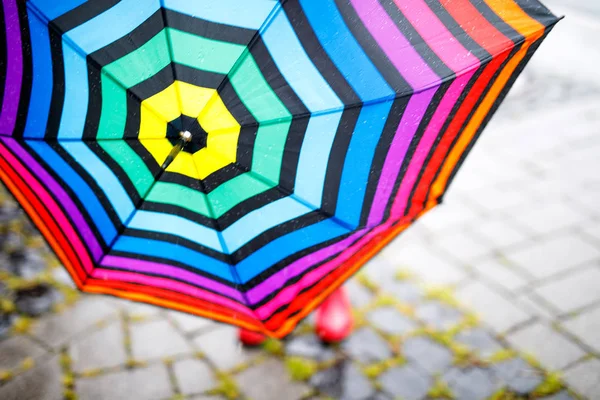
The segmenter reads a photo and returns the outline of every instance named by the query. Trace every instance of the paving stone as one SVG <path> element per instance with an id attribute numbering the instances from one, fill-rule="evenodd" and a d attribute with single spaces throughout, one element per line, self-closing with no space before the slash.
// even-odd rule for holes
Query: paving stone
<path id="1" fill-rule="evenodd" d="M 562 391 L 558 393 L 551 396 L 540 398 L 540 400 L 576 400 L 566 391 Z M 596 400 L 592 398 L 591 398 L 590 400 Z"/>
<path id="2" fill-rule="evenodd" d="M 217 326 L 216 323 L 208 319 L 193 315 L 179 312 L 169 312 L 169 318 L 174 321 L 178 328 L 187 333 L 208 329 Z"/>
<path id="3" fill-rule="evenodd" d="M 551 304 L 562 313 L 567 313 L 600 300 L 600 268 L 588 268 L 588 269 L 577 271 L 566 277 L 549 282 L 535 289 L 535 292 L 546 301 Z"/>
<path id="4" fill-rule="evenodd" d="M 204 361 L 196 359 L 188 359 L 173 363 L 173 369 L 178 386 L 182 394 L 187 395 L 201 393 L 213 388 L 216 383 L 213 373 Z"/>
<path id="5" fill-rule="evenodd" d="M 492 282 L 501 286 L 510 291 L 516 290 L 525 286 L 527 282 L 524 278 L 508 266 L 502 264 L 494 259 L 490 259 L 474 263 L 472 265 L 480 276 L 481 276 L 489 282 Z"/>
<path id="6" fill-rule="evenodd" d="M 392 356 L 391 350 L 388 344 L 371 328 L 362 328 L 351 335 L 342 345 L 343 349 L 352 357 L 365 364 L 382 361 Z"/>
<path id="7" fill-rule="evenodd" d="M 80 372 L 90 369 L 106 368 L 124 364 L 127 357 L 125 351 L 123 330 L 120 321 L 114 321 L 108 325 L 79 338 L 71 343 L 70 348 L 70 355 L 72 359 L 73 371 Z"/>
<path id="8" fill-rule="evenodd" d="M 360 308 L 365 306 L 370 303 L 373 298 L 373 296 L 370 291 L 360 284 L 355 280 L 351 280 L 344 285 L 346 290 L 352 306 Z"/>
<path id="9" fill-rule="evenodd" d="M 128 314 L 132 316 L 147 317 L 153 317 L 158 315 L 162 310 L 161 308 L 148 304 L 135 302 L 127 300 L 121 303 L 122 309 L 124 309 Z"/>
<path id="10" fill-rule="evenodd" d="M 222 326 L 218 328 L 202 334 L 194 338 L 194 342 L 199 349 L 221 370 L 228 370 L 240 364 L 248 361 L 259 354 L 259 350 L 246 348 L 239 342 L 237 335 L 237 328 L 229 326 Z"/>
<path id="11" fill-rule="evenodd" d="M 600 307 L 597 307 L 591 310 L 587 310 L 563 322 L 563 327 L 571 333 L 578 337 L 583 342 L 595 350 L 595 351 L 600 353 L 600 335 L 597 333 L 600 332 Z"/>
<path id="12" fill-rule="evenodd" d="M 563 372 L 563 378 L 569 387 L 575 390 L 579 394 L 592 399 L 596 396 L 600 396 L 600 360 L 595 358 L 581 362 Z"/>
<path id="13" fill-rule="evenodd" d="M 549 306 L 544 304 L 537 299 L 530 295 L 531 294 L 526 293 L 518 298 L 516 303 L 520 305 L 522 309 L 529 313 L 533 314 L 541 320 L 553 320 L 555 317 L 555 311 L 549 308 Z"/>
<path id="14" fill-rule="evenodd" d="M 402 354 L 408 359 L 417 364 L 429 373 L 439 373 L 444 371 L 451 365 L 453 358 L 452 354 L 450 350 L 429 338 L 423 337 L 414 337 L 404 341 L 402 345 Z"/>
<path id="15" fill-rule="evenodd" d="M 72 307 L 67 309 L 60 313 L 52 314 L 40 318 L 34 325 L 32 329 L 32 334 L 45 343 L 53 347 L 57 347 L 62 345 L 75 335 L 83 331 L 92 327 L 97 323 L 117 316 L 117 311 L 98 296 L 94 297 L 86 297 L 80 300 Z"/>
<path id="16" fill-rule="evenodd" d="M 345 360 L 329 368 L 319 372 L 311 377 L 310 383 L 322 393 L 337 399 L 348 400 L 356 400 L 371 399 L 375 394 L 375 390 L 370 382 L 350 360 Z"/>
<path id="17" fill-rule="evenodd" d="M 502 349 L 503 347 L 490 333 L 483 329 L 479 328 L 464 330 L 458 333 L 455 337 L 456 341 L 467 346 L 471 349 L 477 351 L 481 356 L 486 357 Z"/>
<path id="18" fill-rule="evenodd" d="M 330 348 L 323 344 L 321 340 L 314 334 L 307 334 L 309 335 L 296 336 L 285 342 L 285 351 L 286 355 L 303 357 L 304 358 L 308 358 L 320 361 L 329 361 L 335 357 L 335 352 Z"/>
<path id="19" fill-rule="evenodd" d="M 378 392 L 380 393 L 377 393 L 368 400 L 394 400 L 386 394 Z"/>
<path id="20" fill-rule="evenodd" d="M 398 281 L 394 279 L 390 279 L 383 282 L 381 286 L 384 292 L 389 294 L 400 301 L 409 304 L 415 304 L 419 302 L 423 297 L 423 293 L 422 289 L 418 287 L 415 283 L 408 281 Z"/>
<path id="21" fill-rule="evenodd" d="M 527 202 L 527 198 L 523 192 L 514 188 L 494 187 L 489 187 L 484 191 L 475 191 L 469 198 L 479 207 L 487 211 L 495 212 L 496 211 L 502 210 L 521 205 Z"/>
<path id="22" fill-rule="evenodd" d="M 559 272 L 565 271 L 600 258 L 600 250 L 585 241 L 574 234 L 568 233 L 553 237 L 540 239 L 532 245 L 522 249 L 514 251 L 510 251 L 506 253 L 507 258 L 532 275 L 536 278 L 545 278 L 553 275 Z"/>
<path id="23" fill-rule="evenodd" d="M 593 225 L 583 228 L 583 232 L 600 242 L 600 224 L 598 223 L 594 223 Z M 599 202 L 595 203 L 598 204 L 598 203 Z"/>
<path id="24" fill-rule="evenodd" d="M 27 371 L 0 387 L 0 399 L 5 400 L 63 400 L 63 390 L 61 378 L 61 370 L 58 361 L 58 357 L 56 356 L 42 363 L 36 365 L 31 369 Z"/>
<path id="25" fill-rule="evenodd" d="M 513 391 L 518 394 L 527 394 L 535 389 L 543 380 L 539 372 L 521 358 L 514 358 L 512 359 L 493 364 L 491 367 L 496 375 Z"/>
<path id="26" fill-rule="evenodd" d="M 192 349 L 185 340 L 174 328 L 167 320 L 155 320 L 146 322 L 130 324 L 130 328 L 132 352 L 133 357 L 137 360 L 144 360 L 169 357 L 184 353 L 191 352 Z"/>
<path id="27" fill-rule="evenodd" d="M 408 333 L 416 328 L 415 322 L 403 315 L 397 310 L 391 307 L 382 307 L 368 313 L 367 317 L 374 327 L 379 329 L 385 333 L 397 335 Z"/>
<path id="28" fill-rule="evenodd" d="M 587 218 L 584 214 L 564 203 L 553 203 L 543 205 L 535 204 L 534 206 L 524 209 L 519 209 L 517 214 L 512 215 L 520 224 L 525 226 L 531 231 L 537 234 L 544 234 L 578 224 Z"/>
<path id="29" fill-rule="evenodd" d="M 168 398 L 173 395 L 168 373 L 165 366 L 161 364 L 155 364 L 148 367 L 111 373 L 89 378 L 81 378 L 77 379 L 75 388 L 79 398 L 87 400 L 125 399 L 130 400 L 160 400 Z"/>
<path id="30" fill-rule="evenodd" d="M 28 358 L 36 358 L 45 353 L 44 349 L 36 343 L 24 336 L 13 336 L 0 341 L 0 370 L 10 370 L 19 366 L 24 359 Z"/>
<path id="31" fill-rule="evenodd" d="M 295 382 L 291 381 L 284 366 L 280 360 L 270 359 L 265 362 L 245 370 L 236 376 L 235 378 L 242 392 L 248 397 L 252 399 L 270 400 L 293 399 L 298 399 L 310 392 L 310 387 L 303 383 Z"/>
<path id="32" fill-rule="evenodd" d="M 466 400 L 481 400 L 486 399 L 499 389 L 500 385 L 494 376 L 491 370 L 477 367 L 464 369 L 454 368 L 444 375 L 442 379 L 448 383 L 448 385 L 457 399 Z"/>
<path id="33" fill-rule="evenodd" d="M 560 333 L 545 324 L 540 322 L 536 322 L 528 326 L 506 336 L 507 341 L 518 350 L 529 353 L 535 357 L 544 367 L 553 370 L 561 369 L 580 358 L 585 354 L 579 347 Z"/>
<path id="34" fill-rule="evenodd" d="M 470 265 L 477 259 L 491 252 L 490 246 L 480 240 L 476 239 L 470 232 L 464 231 L 453 232 L 435 240 L 435 245 L 446 253 L 465 264 Z"/>
<path id="35" fill-rule="evenodd" d="M 395 271 L 401 268 L 413 273 L 414 275 L 431 284 L 448 285 L 455 284 L 465 279 L 466 275 L 464 271 L 453 262 L 434 252 L 430 246 L 420 245 L 409 245 L 403 247 L 399 247 L 398 251 L 392 256 L 395 257 L 389 261 L 393 263 Z M 392 257 L 387 252 L 384 257 Z"/>
<path id="36" fill-rule="evenodd" d="M 493 244 L 494 248 L 502 248 L 526 241 L 527 237 L 524 233 L 508 220 L 504 218 L 491 219 L 476 222 L 471 229 L 477 235 L 489 243 Z"/>
<path id="37" fill-rule="evenodd" d="M 455 308 L 451 307 L 448 305 L 436 301 L 432 301 L 423 304 L 416 308 L 416 316 L 428 325 L 440 330 L 446 330 L 459 323 L 463 319 L 463 314 Z"/>
<path id="38" fill-rule="evenodd" d="M 420 218 L 418 223 L 429 231 L 435 233 L 454 229 L 458 226 L 464 225 L 478 216 L 472 207 L 457 201 L 452 202 L 448 201 L 431 210 Z"/>
<path id="39" fill-rule="evenodd" d="M 456 297 L 466 306 L 474 310 L 482 320 L 498 333 L 502 333 L 516 325 L 524 322 L 531 318 L 527 313 L 489 287 L 479 282 L 474 282 L 463 287 L 456 292 Z"/>
<path id="40" fill-rule="evenodd" d="M 430 388 L 433 384 L 433 379 L 428 373 L 412 365 L 406 365 L 402 367 L 390 369 L 380 376 L 379 380 L 382 390 L 394 398 L 400 398 L 404 400 L 419 400 L 425 398 Z"/>

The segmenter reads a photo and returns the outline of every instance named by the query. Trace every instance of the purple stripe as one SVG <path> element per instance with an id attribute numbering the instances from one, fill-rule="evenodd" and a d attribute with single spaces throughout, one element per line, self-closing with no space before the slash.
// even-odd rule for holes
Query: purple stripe
<path id="1" fill-rule="evenodd" d="M 2 138 L 5 144 L 12 150 L 28 169 L 34 173 L 40 180 L 53 194 L 56 200 L 64 207 L 66 214 L 74 223 L 84 242 L 90 250 L 93 260 L 98 261 L 102 255 L 102 250 L 96 238 L 87 224 L 80 211 L 63 189 L 40 165 L 31 155 L 20 146 L 16 140 L 8 138 Z"/>
<path id="2" fill-rule="evenodd" d="M 371 209 L 368 221 L 368 226 L 372 227 L 381 223 L 383 219 L 384 213 L 396 181 L 405 156 L 409 146 L 428 107 L 437 89 L 437 87 L 413 95 L 410 100 L 406 108 L 387 155 Z"/>
<path id="3" fill-rule="evenodd" d="M 329 246 L 306 256 L 292 263 L 270 277 L 253 288 L 246 292 L 246 298 L 250 301 L 250 305 L 256 304 L 272 293 L 277 291 L 285 285 L 287 281 L 301 274 L 314 265 L 321 262 L 334 255 L 344 250 L 361 237 L 367 230 L 361 230 L 340 242 Z"/>
<path id="4" fill-rule="evenodd" d="M 207 278 L 201 276 L 196 273 L 185 270 L 181 268 L 159 263 L 136 259 L 127 258 L 116 256 L 106 255 L 101 262 L 102 266 L 118 268 L 124 270 L 153 274 L 176 279 L 196 285 L 213 291 L 236 300 L 245 305 L 245 300 L 240 292 L 228 286 Z"/>
<path id="5" fill-rule="evenodd" d="M 417 52 L 413 46 L 399 30 L 378 0 L 351 0 L 353 6 L 360 18 L 380 47 L 384 51 L 391 62 L 407 82 L 411 85 L 414 90 L 423 89 L 432 85 L 440 85 L 440 79 Z"/>
<path id="6" fill-rule="evenodd" d="M 0 134 L 8 135 L 12 135 L 15 126 L 21 89 L 23 74 L 23 69 L 22 46 L 20 32 L 20 25 L 18 11 L 15 0 L 3 0 L 7 49 L 7 66 L 4 97 L 0 117 Z"/>

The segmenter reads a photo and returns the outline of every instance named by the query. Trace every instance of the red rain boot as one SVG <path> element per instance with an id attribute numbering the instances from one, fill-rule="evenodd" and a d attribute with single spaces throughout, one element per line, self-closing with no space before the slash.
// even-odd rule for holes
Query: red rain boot
<path id="1" fill-rule="evenodd" d="M 326 299 L 317 310 L 316 319 L 316 333 L 325 343 L 334 343 L 342 341 L 352 332 L 354 321 L 350 302 L 344 289 L 340 287 Z"/>
<path id="2" fill-rule="evenodd" d="M 260 345 L 266 341 L 266 336 L 263 334 L 245 329 L 241 328 L 238 331 L 238 336 L 240 341 L 246 346 L 254 347 Z"/>

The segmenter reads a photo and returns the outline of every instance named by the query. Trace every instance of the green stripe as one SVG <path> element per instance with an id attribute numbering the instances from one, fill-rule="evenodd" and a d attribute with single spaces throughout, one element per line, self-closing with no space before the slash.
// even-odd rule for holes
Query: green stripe
<path id="1" fill-rule="evenodd" d="M 104 67 L 103 70 L 112 76 L 127 88 L 134 86 L 148 79 L 170 64 L 171 61 L 169 53 L 169 48 L 166 33 L 164 29 L 139 48 Z"/>
<path id="2" fill-rule="evenodd" d="M 115 139 L 122 138 L 126 124 L 127 107 L 126 96 L 126 91 L 109 76 L 102 72 L 101 76 L 102 98 L 102 110 L 100 118 L 99 125 L 96 137 L 98 140 L 107 139 Z"/>
<path id="3" fill-rule="evenodd" d="M 259 126 L 254 146 L 252 165 L 251 170 L 255 173 L 276 184 L 279 182 L 280 173 L 287 135 L 290 128 L 291 122 L 284 122 L 276 124 Z"/>
<path id="4" fill-rule="evenodd" d="M 157 203 L 161 203 L 179 206 L 187 209 L 193 212 L 209 217 L 210 215 L 206 200 L 206 195 L 191 188 L 174 183 L 162 182 L 157 182 L 146 198 L 146 200 Z"/>
<path id="5" fill-rule="evenodd" d="M 250 53 L 246 52 L 242 61 L 237 69 L 231 74 L 230 79 L 231 83 L 241 100 L 257 121 L 262 122 L 270 121 L 276 119 L 291 120 L 291 114 L 273 91 L 263 76 Z"/>
<path id="6" fill-rule="evenodd" d="M 172 50 L 172 57 L 174 62 L 198 69 L 208 71 L 224 74 L 228 74 L 244 50 L 245 46 L 219 41 L 204 38 L 185 32 L 170 28 L 167 28 Z"/>
<path id="7" fill-rule="evenodd" d="M 121 166 L 137 191 L 140 197 L 144 198 L 154 181 L 154 177 L 144 162 L 134 150 L 123 140 L 100 140 L 98 143 L 110 156 L 114 160 Z"/>

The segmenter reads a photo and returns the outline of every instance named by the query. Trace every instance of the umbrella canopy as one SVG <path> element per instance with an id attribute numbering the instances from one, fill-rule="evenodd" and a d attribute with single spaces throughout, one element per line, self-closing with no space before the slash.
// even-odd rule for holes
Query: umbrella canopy
<path id="1" fill-rule="evenodd" d="M 535 0 L 201 0 L 28 0 L 2 0 L 0 85 L 3 100 L 0 119 L 0 177 L 29 214 L 82 291 L 117 295 L 216 319 L 282 337 L 381 248 L 427 210 L 438 204 L 462 161 L 513 82 L 557 19 Z"/>

